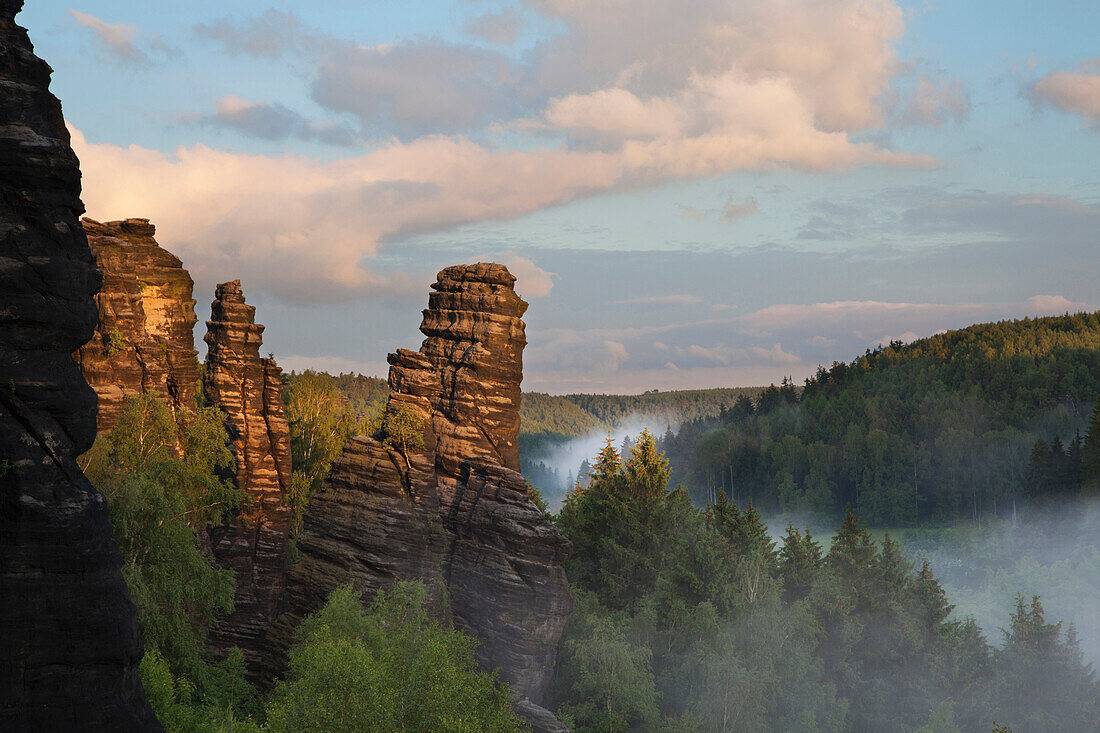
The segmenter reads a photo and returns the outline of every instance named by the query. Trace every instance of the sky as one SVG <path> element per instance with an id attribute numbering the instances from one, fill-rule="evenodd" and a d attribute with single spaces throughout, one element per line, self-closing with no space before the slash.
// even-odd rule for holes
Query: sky
<path id="1" fill-rule="evenodd" d="M 91 0 L 77 4 L 32 2 L 17 18 L 54 71 L 51 89 L 60 98 L 82 169 L 86 213 L 99 221 L 142 216 L 156 224 L 158 242 L 181 258 L 195 279 L 200 322 L 208 316 L 215 283 L 240 278 L 265 330 L 265 347 L 286 368 L 386 375 L 386 353 L 420 344 L 419 317 L 435 272 L 452 263 L 492 260 L 508 264 L 528 302 L 524 389 L 562 393 L 759 385 L 807 375 L 896 338 L 905 341 L 977 322 L 1100 308 L 1100 2 L 1000 0 L 613 0 L 236 2 Z"/>

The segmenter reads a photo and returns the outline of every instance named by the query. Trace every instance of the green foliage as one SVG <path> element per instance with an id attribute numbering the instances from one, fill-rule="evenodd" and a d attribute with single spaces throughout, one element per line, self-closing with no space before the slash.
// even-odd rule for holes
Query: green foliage
<path id="1" fill-rule="evenodd" d="M 523 729 L 510 710 L 507 689 L 491 676 L 476 670 L 472 639 L 429 618 L 423 608 L 426 592 L 420 583 L 397 583 L 390 592 L 379 591 L 368 612 L 363 610 L 356 592 L 349 586 L 334 591 L 323 608 L 301 622 L 289 653 L 289 668 L 286 680 L 277 684 L 267 705 L 268 731 L 300 733 L 338 731 L 442 731 L 471 732 L 518 731 Z"/>
<path id="2" fill-rule="evenodd" d="M 578 598 L 578 607 L 570 621 L 571 627 L 562 648 L 562 663 L 568 675 L 561 683 L 566 687 L 566 702 L 559 711 L 563 719 L 569 720 L 576 732 L 597 731 L 611 733 L 652 727 L 659 718 L 650 649 L 630 642 L 621 622 L 617 622 L 591 595 L 581 593 Z"/>
<path id="3" fill-rule="evenodd" d="M 558 517 L 559 524 L 574 543 L 574 555 L 567 567 L 570 577 L 583 586 L 596 589 L 600 602 L 614 609 L 628 608 L 668 569 L 674 556 L 660 540 L 677 523 L 686 523 L 697 517 L 684 491 L 667 491 L 668 463 L 656 452 L 654 440 L 647 431 L 639 436 L 629 461 L 624 464 L 609 437 L 592 468 L 588 486 L 568 496 Z"/>
<path id="4" fill-rule="evenodd" d="M 1066 467 L 1043 467 L 1040 483 L 1024 474 L 1028 452 L 1039 438 L 1048 441 L 1057 433 L 1067 437 L 1084 428 L 1089 406 L 1100 392 L 1100 312 L 978 325 L 903 345 L 896 342 L 853 360 L 820 369 L 801 391 L 789 383 L 764 389 L 753 410 L 741 405 L 712 417 L 684 423 L 679 432 L 661 441 L 674 469 L 672 479 L 688 485 L 697 503 L 711 502 L 719 489 L 741 504 L 747 499 L 766 511 L 809 511 L 839 518 L 847 505 L 874 525 L 909 526 L 930 520 L 968 519 L 979 523 L 991 516 L 1010 517 L 1025 488 L 1033 496 L 1081 484 L 1074 467 L 1088 463 L 1089 445 L 1067 446 Z"/>
<path id="5" fill-rule="evenodd" d="M 414 409 L 405 405 L 392 405 L 387 408 L 382 417 L 381 424 L 382 443 L 399 451 L 405 458 L 407 467 L 412 468 L 409 459 L 409 452 L 424 448 L 424 419 L 421 413 Z"/>
<path id="6" fill-rule="evenodd" d="M 286 381 L 283 394 L 291 436 L 291 450 L 293 470 L 289 501 L 294 508 L 292 531 L 295 535 L 300 531 L 302 518 L 313 495 L 317 492 L 347 440 L 354 434 L 367 434 L 366 418 L 362 417 L 384 391 L 369 378 L 350 379 L 350 375 L 335 377 L 326 374 L 307 371 L 300 374 L 292 374 Z M 354 393 L 359 395 L 358 401 L 350 400 L 346 392 L 353 386 L 366 388 Z M 357 412 L 356 404 L 365 409 Z"/>
<path id="7" fill-rule="evenodd" d="M 994 662 L 997 677 L 996 704 L 999 716 L 1024 730 L 1086 731 L 1095 729 L 1096 722 L 1100 720 L 1100 703 L 1095 692 L 1096 685 L 1094 671 L 1085 663 L 1073 627 L 1063 634 L 1061 623 L 1047 623 L 1040 599 L 1036 596 L 1028 603 L 1018 594 L 1003 648 L 995 655 Z"/>
<path id="8" fill-rule="evenodd" d="M 552 516 L 550 512 L 549 507 L 540 490 L 529 482 L 526 485 L 527 495 L 547 520 L 551 520 Z"/>
<path id="9" fill-rule="evenodd" d="M 126 343 L 121 333 L 117 328 L 114 328 L 104 335 L 106 355 L 110 357 L 126 348 Z"/>
<path id="10" fill-rule="evenodd" d="M 185 677 L 174 677 L 168 663 L 156 648 L 151 648 L 145 653 L 139 667 L 139 673 L 146 695 L 155 714 L 168 733 L 260 733 L 261 727 L 250 718 L 239 719 L 231 705 L 211 703 L 201 699 L 195 686 Z M 234 649 L 222 665 L 227 677 L 236 680 L 238 685 L 248 685 L 243 682 L 244 662 L 239 650 Z"/>
<path id="11" fill-rule="evenodd" d="M 233 710 L 245 714 L 253 708 L 254 690 L 243 680 L 244 668 L 240 652 L 216 663 L 205 657 L 206 634 L 215 617 L 233 610 L 234 582 L 232 572 L 218 568 L 200 548 L 197 533 L 236 504 L 239 493 L 218 473 L 230 471 L 232 462 L 219 412 L 206 407 L 181 415 L 179 424 L 156 396 L 148 395 L 125 399 L 115 429 L 98 437 L 94 446 L 82 460 L 88 476 L 107 499 L 116 540 L 122 553 L 122 571 L 137 609 L 138 621 L 147 652 L 142 672 L 159 691 L 156 698 L 169 730 L 228 729 L 213 720 L 230 721 Z"/>

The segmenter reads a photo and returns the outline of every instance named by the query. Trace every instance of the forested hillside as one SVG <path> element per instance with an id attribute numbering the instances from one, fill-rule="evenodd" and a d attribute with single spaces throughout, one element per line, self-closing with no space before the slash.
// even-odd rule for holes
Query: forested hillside
<path id="1" fill-rule="evenodd" d="M 789 382 L 765 389 L 756 401 L 742 400 L 717 416 L 685 422 L 676 436 L 666 435 L 660 444 L 672 461 L 674 482 L 683 482 L 699 504 L 713 499 L 719 489 L 766 510 L 808 510 L 839 517 L 847 505 L 872 524 L 911 525 L 928 520 L 968 518 L 978 522 L 992 514 L 1010 519 L 1026 495 L 1029 458 L 1036 447 L 1041 467 L 1044 446 L 1073 446 L 1084 429 L 1100 386 L 1100 312 L 982 324 L 905 344 L 894 342 L 848 362 L 821 369 L 799 389 Z M 1053 491 L 1054 486 L 1080 486 L 1080 476 L 1061 482 L 1033 482 L 1031 494 Z"/>
<path id="2" fill-rule="evenodd" d="M 718 388 L 713 389 L 660 392 L 656 390 L 637 395 L 574 394 L 568 395 L 553 395 L 537 392 L 523 392 L 521 408 L 521 451 L 524 459 L 531 457 L 547 446 L 602 430 L 618 427 L 632 417 L 658 418 L 672 425 L 714 416 L 731 407 L 739 396 L 744 395 L 755 398 L 760 392 L 760 388 Z M 388 386 L 385 379 L 349 373 L 336 375 L 308 370 L 302 373 L 291 372 L 285 379 L 285 389 L 289 391 L 295 380 L 305 377 L 314 382 L 324 382 L 343 395 L 350 410 L 363 418 L 373 417 L 383 409 L 388 393 Z"/>

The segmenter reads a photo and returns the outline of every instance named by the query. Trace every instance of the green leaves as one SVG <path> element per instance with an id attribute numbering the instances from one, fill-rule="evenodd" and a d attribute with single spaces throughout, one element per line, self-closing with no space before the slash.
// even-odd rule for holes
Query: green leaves
<path id="1" fill-rule="evenodd" d="M 267 706 L 269 732 L 376 731 L 480 731 L 505 733 L 524 729 L 511 712 L 506 688 L 490 675 L 478 671 L 474 658 L 474 640 L 428 617 L 424 609 L 426 591 L 421 583 L 398 583 L 389 591 L 379 591 L 368 612 L 363 609 L 357 593 L 348 585 L 333 592 L 323 608 L 303 621 L 295 633 L 286 681 L 278 683 Z"/>

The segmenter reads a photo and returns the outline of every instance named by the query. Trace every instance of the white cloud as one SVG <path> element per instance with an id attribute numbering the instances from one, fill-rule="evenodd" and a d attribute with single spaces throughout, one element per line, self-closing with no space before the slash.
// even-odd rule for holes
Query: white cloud
<path id="1" fill-rule="evenodd" d="M 796 364 L 801 362 L 801 357 L 795 354 L 784 351 L 779 343 L 774 343 L 770 348 L 756 347 L 751 347 L 750 350 L 752 354 L 759 358 L 773 363 L 784 364 Z"/>
<path id="2" fill-rule="evenodd" d="M 894 44 L 902 32 L 902 12 L 892 0 L 761 0 L 655 4 L 645 0 L 590 3 L 573 0 L 530 0 L 524 4 L 565 30 L 521 58 L 423 36 L 372 48 L 333 38 L 305 26 L 295 15 L 271 11 L 250 23 L 223 21 L 196 27 L 197 34 L 222 44 L 225 51 L 275 60 L 291 56 L 313 68 L 312 98 L 333 111 L 355 115 L 375 148 L 338 160 L 236 154 L 198 145 L 171 153 L 94 143 L 75 133 L 89 215 L 101 219 L 138 215 L 151 217 L 164 241 L 200 273 L 236 271 L 257 286 L 292 298 L 333 300 L 406 287 L 371 274 L 370 261 L 383 245 L 396 246 L 409 235 L 444 230 L 465 223 L 512 218 L 588 196 L 746 171 L 797 170 L 828 173 L 867 165 L 926 166 L 936 163 L 929 156 L 898 153 L 851 137 L 884 121 L 880 100 L 896 64 Z M 258 136 L 319 139 L 349 131 L 311 126 L 286 107 L 228 96 L 208 121 Z M 499 147 L 494 135 L 523 119 L 528 137 L 517 148 Z M 749 215 L 756 205 L 752 200 L 726 202 L 725 218 Z"/>
<path id="3" fill-rule="evenodd" d="M 111 24 L 89 14 L 72 9 L 68 13 L 79 25 L 90 30 L 96 39 L 109 54 L 117 60 L 124 63 L 148 65 L 152 61 L 147 53 L 139 48 L 135 42 L 140 36 L 139 30 L 135 25 L 120 24 Z"/>
<path id="4" fill-rule="evenodd" d="M 1085 64 L 1076 72 L 1062 71 L 1055 71 L 1039 79 L 1030 89 L 1030 94 L 1035 103 L 1051 105 L 1082 116 L 1087 121 L 1094 124 L 1100 123 L 1100 57 Z"/>
<path id="5" fill-rule="evenodd" d="M 1029 312 L 1037 316 L 1080 312 L 1096 310 L 1096 306 L 1081 302 L 1074 302 L 1060 295 L 1036 295 L 1029 298 L 1026 305 Z"/>
<path id="6" fill-rule="evenodd" d="M 521 296 L 527 298 L 536 298 L 543 297 L 549 294 L 553 287 L 555 274 L 542 269 L 529 259 L 515 254 L 510 254 L 503 262 L 517 279 L 515 288 Z"/>

